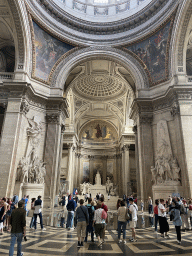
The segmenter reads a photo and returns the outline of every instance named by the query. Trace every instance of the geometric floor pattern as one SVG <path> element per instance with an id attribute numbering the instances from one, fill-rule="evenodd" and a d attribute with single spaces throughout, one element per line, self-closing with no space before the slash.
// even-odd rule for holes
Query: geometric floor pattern
<path id="1" fill-rule="evenodd" d="M 141 256 L 172 255 L 192 255 L 192 231 L 182 232 L 182 241 L 181 245 L 177 245 L 175 230 L 172 226 L 169 234 L 170 238 L 164 239 L 159 236 L 155 238 L 154 228 L 137 229 L 137 242 L 131 243 L 129 239 L 131 235 L 131 230 L 126 230 L 127 244 L 118 244 L 117 235 L 117 230 L 106 230 L 105 242 L 103 245 L 102 249 L 98 248 L 96 243 L 86 242 L 82 248 L 77 248 L 77 241 L 76 230 L 69 231 L 65 229 L 51 227 L 47 227 L 46 231 L 39 230 L 35 231 L 27 230 L 27 237 L 28 241 L 22 243 L 22 251 L 24 252 L 24 256 L 32 256 L 65 255 L 94 256 L 98 255 L 105 256 L 122 256 L 126 255 L 130 256 L 135 255 Z M 8 254 L 10 242 L 10 233 L 4 233 L 4 235 L 0 237 L 0 256 L 7 256 Z M 16 255 L 16 244 L 15 247 L 15 251 L 14 255 Z"/>

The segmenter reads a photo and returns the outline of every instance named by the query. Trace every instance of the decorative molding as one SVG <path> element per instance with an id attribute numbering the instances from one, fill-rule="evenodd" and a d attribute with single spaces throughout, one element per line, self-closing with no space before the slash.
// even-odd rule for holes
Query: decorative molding
<path id="1" fill-rule="evenodd" d="M 178 48 L 178 55 L 177 59 L 179 68 L 181 68 L 183 65 L 183 50 L 185 49 L 184 45 L 186 36 L 187 30 L 191 16 L 192 10 L 192 2 L 191 0 L 187 9 L 187 11 L 185 15 L 184 21 L 182 25 L 181 30 L 179 41 Z M 179 70 L 177 71 L 182 72 L 184 71 L 180 71 Z"/>
<path id="2" fill-rule="evenodd" d="M 15 4 L 19 1 L 11 0 L 7 0 L 14 20 L 15 26 L 18 42 L 18 56 L 19 54 L 18 63 L 18 67 L 19 69 L 23 69 L 24 59 L 24 48 L 25 50 L 24 44 L 23 33 L 23 29 L 21 25 L 21 21 L 19 13 L 17 4 Z"/>

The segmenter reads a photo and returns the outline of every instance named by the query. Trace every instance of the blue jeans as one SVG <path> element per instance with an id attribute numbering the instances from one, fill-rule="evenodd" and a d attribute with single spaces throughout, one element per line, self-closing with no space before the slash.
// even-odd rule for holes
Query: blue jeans
<path id="1" fill-rule="evenodd" d="M 33 228 L 34 226 L 34 215 L 31 219 L 30 226 L 30 228 Z"/>
<path id="2" fill-rule="evenodd" d="M 43 228 L 43 224 L 42 217 L 42 213 L 41 212 L 38 214 L 34 214 L 34 226 L 36 230 L 37 226 L 36 228 L 37 220 L 37 215 L 39 215 L 40 222 L 41 228 L 42 230 Z"/>
<path id="3" fill-rule="evenodd" d="M 72 228 L 73 226 L 74 212 L 72 211 L 68 211 L 68 215 L 67 220 L 66 228 Z"/>
<path id="4" fill-rule="evenodd" d="M 23 236 L 23 233 L 11 233 L 11 241 L 10 245 L 9 256 L 13 256 L 14 252 L 14 246 L 17 239 L 17 256 L 21 256 L 22 255 L 21 252 L 22 247 L 21 244 Z"/>
<path id="5" fill-rule="evenodd" d="M 149 205 L 148 210 L 149 210 L 149 214 L 152 214 L 153 212 L 153 205 Z"/>
<path id="6" fill-rule="evenodd" d="M 126 228 L 127 220 L 126 222 L 118 221 L 118 239 L 120 239 L 121 233 L 121 228 L 123 231 L 123 238 L 125 241 L 126 237 Z"/>
<path id="7" fill-rule="evenodd" d="M 155 214 L 155 231 L 157 231 L 158 218 L 158 214 Z"/>

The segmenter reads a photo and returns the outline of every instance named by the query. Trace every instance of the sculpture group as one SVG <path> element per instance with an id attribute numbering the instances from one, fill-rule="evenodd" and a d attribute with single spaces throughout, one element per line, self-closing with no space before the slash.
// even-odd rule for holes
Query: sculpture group
<path id="1" fill-rule="evenodd" d="M 43 184 L 44 182 L 44 177 L 46 173 L 45 164 L 44 162 L 37 157 L 36 157 L 29 163 L 28 159 L 25 158 L 27 157 L 22 157 L 20 161 L 19 162 L 17 170 L 17 181 L 19 181 L 22 183 L 30 183 Z"/>
<path id="2" fill-rule="evenodd" d="M 166 183 L 172 181 L 179 183 L 180 183 L 180 169 L 175 158 L 172 159 L 166 158 L 163 156 L 162 157 L 158 156 L 155 163 L 155 167 L 153 166 L 151 167 L 152 179 L 154 184 L 159 184 Z"/>

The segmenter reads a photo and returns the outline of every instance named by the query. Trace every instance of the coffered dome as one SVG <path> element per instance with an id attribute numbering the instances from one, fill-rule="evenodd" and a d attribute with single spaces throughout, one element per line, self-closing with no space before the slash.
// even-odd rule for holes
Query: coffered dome
<path id="1" fill-rule="evenodd" d="M 76 91 L 85 96 L 90 96 L 98 98 L 103 97 L 107 97 L 116 96 L 125 90 L 123 82 L 118 79 L 120 78 L 113 76 L 113 77 L 107 74 L 97 73 L 99 74 L 84 75 L 84 74 L 79 77 L 77 83 L 76 81 L 75 87 Z"/>

